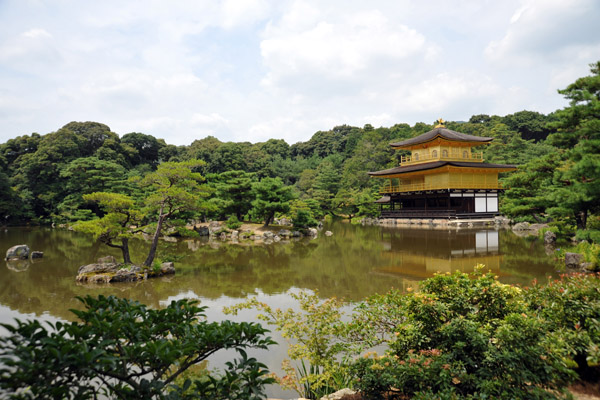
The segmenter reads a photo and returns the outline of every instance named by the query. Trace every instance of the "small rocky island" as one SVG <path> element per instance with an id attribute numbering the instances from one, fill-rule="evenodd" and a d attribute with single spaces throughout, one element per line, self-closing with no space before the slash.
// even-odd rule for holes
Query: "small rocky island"
<path id="1" fill-rule="evenodd" d="M 144 268 L 131 264 L 118 263 L 113 256 L 107 256 L 98 259 L 96 263 L 81 266 L 78 271 L 76 281 L 82 283 L 103 283 L 126 282 L 133 282 L 150 278 L 173 274 L 175 273 L 174 262 L 165 262 L 154 268 Z"/>

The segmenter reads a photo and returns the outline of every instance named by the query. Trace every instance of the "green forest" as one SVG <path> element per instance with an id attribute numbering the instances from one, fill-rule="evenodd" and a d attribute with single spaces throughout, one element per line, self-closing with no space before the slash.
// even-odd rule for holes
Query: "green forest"
<path id="1" fill-rule="evenodd" d="M 175 146 L 153 136 L 137 132 L 118 134 L 100 122 L 70 122 L 54 132 L 43 134 L 34 133 L 13 138 L 0 145 L 0 225 L 57 224 L 93 219 L 105 212 L 93 198 L 92 193 L 105 192 L 125 195 L 141 207 L 157 188 L 147 179 L 162 164 L 169 162 L 190 162 L 199 185 L 194 186 L 196 204 L 177 216 L 182 220 L 224 220 L 234 217 L 241 220 L 270 223 L 275 216 L 297 217 L 299 209 L 317 220 L 329 215 L 351 218 L 377 215 L 378 209 L 372 202 L 379 197 L 378 190 L 383 181 L 369 178 L 367 172 L 396 166 L 404 153 L 393 150 L 388 143 L 416 136 L 433 129 L 433 123 L 399 124 L 376 128 L 368 124 L 362 127 L 343 125 L 314 133 L 308 141 L 289 144 L 279 138 L 263 142 L 223 142 L 212 136 L 196 140 L 186 146 Z M 501 177 L 506 191 L 501 201 L 501 212 L 516 221 L 550 222 L 556 231 L 566 237 L 576 234 L 580 239 L 600 241 L 600 61 L 591 65 L 590 75 L 578 79 L 558 92 L 564 95 L 566 106 L 547 115 L 525 110 L 502 116 L 481 114 L 472 116 L 468 121 L 448 121 L 446 127 L 463 133 L 494 138 L 493 143 L 483 148 L 485 162 L 518 164 L 519 170 Z M 156 221 L 157 210 L 148 209 L 139 222 Z"/>

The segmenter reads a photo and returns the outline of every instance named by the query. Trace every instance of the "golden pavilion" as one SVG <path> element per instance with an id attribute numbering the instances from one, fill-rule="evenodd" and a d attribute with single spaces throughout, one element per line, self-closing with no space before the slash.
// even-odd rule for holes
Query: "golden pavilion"
<path id="1" fill-rule="evenodd" d="M 484 163 L 482 152 L 473 151 L 477 147 L 490 143 L 494 138 L 469 135 L 448 129 L 443 125 L 441 118 L 434 129 L 416 137 L 391 144 L 394 149 L 411 151 L 410 156 L 401 156 L 400 165 L 394 168 L 369 173 L 370 176 L 387 180 L 381 189 L 382 198 L 377 201 L 381 206 L 381 216 L 385 218 L 486 218 L 498 215 L 498 194 L 503 190 L 498 178 L 498 173 L 516 170 L 516 165 Z"/>

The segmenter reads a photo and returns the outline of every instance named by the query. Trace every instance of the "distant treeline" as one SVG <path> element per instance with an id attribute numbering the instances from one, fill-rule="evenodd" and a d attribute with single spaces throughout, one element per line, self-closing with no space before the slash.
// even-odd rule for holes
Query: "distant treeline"
<path id="1" fill-rule="evenodd" d="M 433 124 L 418 123 L 413 126 L 402 123 L 387 127 L 356 127 L 344 125 L 317 132 L 307 141 L 290 145 L 281 139 L 271 139 L 265 142 L 223 142 L 212 136 L 193 141 L 189 146 L 176 146 L 146 134 L 134 132 L 119 136 L 106 125 L 95 122 L 71 122 L 54 132 L 42 135 L 35 133 L 14 138 L 0 145 L 0 221 L 15 224 L 61 222 L 92 217 L 98 211 L 81 199 L 83 194 L 101 191 L 123 193 L 136 197 L 128 180 L 143 177 L 165 161 L 204 160 L 207 164 L 200 169 L 212 191 L 214 206 L 203 218 L 226 218 L 232 209 L 219 200 L 220 193 L 233 188 L 238 177 L 252 181 L 278 177 L 285 186 L 291 186 L 301 207 L 308 207 L 317 219 L 325 214 L 368 215 L 377 212 L 372 205 L 382 181 L 368 178 L 367 172 L 396 166 L 404 152 L 392 150 L 389 143 L 417 136 L 433 128 Z M 523 168 L 503 179 L 508 188 L 501 210 L 513 217 L 532 221 L 550 216 L 584 229 L 590 214 L 597 213 L 600 200 L 600 86 L 599 63 L 592 65 L 592 76 L 581 78 L 560 93 L 572 102 L 567 108 L 546 115 L 532 111 L 520 111 L 504 116 L 474 115 L 466 122 L 446 122 L 447 128 L 472 135 L 493 137 L 494 141 L 483 149 L 485 162 L 519 164 Z M 232 183 L 229 189 L 217 186 L 226 182 Z"/>

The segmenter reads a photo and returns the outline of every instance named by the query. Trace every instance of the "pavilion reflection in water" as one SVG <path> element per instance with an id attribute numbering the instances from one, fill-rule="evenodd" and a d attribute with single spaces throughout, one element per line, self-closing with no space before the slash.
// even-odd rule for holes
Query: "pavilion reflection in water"
<path id="1" fill-rule="evenodd" d="M 387 274 L 402 278 L 402 287 L 398 289 L 418 288 L 420 281 L 431 277 L 437 272 L 442 273 L 458 271 L 465 272 L 474 272 L 476 264 L 485 264 L 485 271 L 491 271 L 501 276 L 500 266 L 502 259 L 499 246 L 499 232 L 495 230 L 469 230 L 447 231 L 447 235 L 439 235 L 439 231 L 435 232 L 425 229 L 393 229 L 381 231 L 384 250 L 383 256 L 387 261 L 385 266 L 378 268 L 375 272 L 379 274 Z"/>

